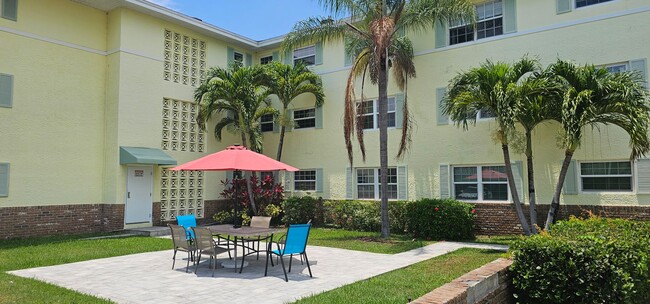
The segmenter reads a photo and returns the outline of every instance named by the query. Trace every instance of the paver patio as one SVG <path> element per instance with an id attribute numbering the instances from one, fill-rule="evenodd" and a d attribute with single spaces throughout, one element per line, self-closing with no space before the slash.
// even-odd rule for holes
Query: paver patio
<path id="1" fill-rule="evenodd" d="M 211 277 L 212 270 L 202 261 L 197 274 L 185 272 L 185 255 L 181 252 L 177 255 L 176 270 L 171 270 L 172 250 L 137 254 L 45 267 L 41 267 L 14 271 L 8 273 L 29 278 L 33 278 L 88 294 L 110 299 L 119 303 L 143 303 L 220 302 L 261 303 L 284 303 L 332 289 L 444 254 L 463 247 L 503 250 L 507 250 L 507 246 L 499 245 L 446 242 L 441 242 L 398 254 L 380 254 L 317 246 L 308 246 L 308 255 L 314 277 L 310 279 L 306 265 L 301 265 L 299 258 L 294 258 L 292 270 L 289 274 L 289 283 L 285 282 L 281 266 L 270 267 L 268 276 L 264 277 L 265 256 L 261 255 L 258 262 L 253 255 L 246 259 L 251 264 L 240 274 L 231 269 L 217 268 L 213 277 Z M 227 254 L 221 256 L 220 262 L 227 260 Z M 190 263 L 190 271 L 195 270 Z"/>

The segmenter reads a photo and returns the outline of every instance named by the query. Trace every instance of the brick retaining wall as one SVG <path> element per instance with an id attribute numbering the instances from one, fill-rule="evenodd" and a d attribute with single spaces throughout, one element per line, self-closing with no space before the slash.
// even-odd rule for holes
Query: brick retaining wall
<path id="1" fill-rule="evenodd" d="M 476 234 L 485 235 L 495 235 L 518 234 L 523 233 L 513 204 L 493 203 L 479 203 L 475 205 L 476 213 L 475 230 Z M 604 217 L 620 218 L 638 220 L 650 220 L 650 206 L 604 206 L 582 205 L 561 205 L 558 214 L 558 219 L 568 219 L 570 215 L 581 216 L 586 216 L 590 213 Z M 546 220 L 547 213 L 550 205 L 537 205 L 538 226 L 543 227 Z M 529 220 L 529 205 L 522 205 L 527 220 Z"/>
<path id="2" fill-rule="evenodd" d="M 117 231 L 123 229 L 124 221 L 124 204 L 79 204 L 74 205 L 33 206 L 23 207 L 10 207 L 0 208 L 0 239 L 18 238 L 64 234 L 78 234 Z"/>
<path id="3" fill-rule="evenodd" d="M 481 304 L 506 304 L 515 303 L 512 294 L 512 284 L 508 268 L 512 264 L 512 260 L 506 259 L 499 259 L 492 262 L 470 272 L 454 280 L 411 302 L 415 304 L 472 304 L 476 303 Z"/>

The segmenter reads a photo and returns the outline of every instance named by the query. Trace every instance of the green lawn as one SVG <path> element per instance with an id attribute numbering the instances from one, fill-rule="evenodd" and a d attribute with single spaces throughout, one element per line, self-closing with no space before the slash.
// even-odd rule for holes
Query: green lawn
<path id="1" fill-rule="evenodd" d="M 466 273 L 500 257 L 503 252 L 497 251 L 464 248 L 445 255 L 434 258 L 396 270 L 362 281 L 343 286 L 339 288 L 296 301 L 300 304 L 316 303 L 407 303 L 409 299 L 413 300 L 457 278 Z"/>
<path id="2" fill-rule="evenodd" d="M 520 235 L 501 235 L 499 236 L 477 236 L 473 242 L 478 243 L 499 244 L 511 246 L 513 244 L 512 243 L 525 237 L 526 236 Z"/>
<path id="3" fill-rule="evenodd" d="M 89 236 L 57 236 L 44 238 L 35 238 L 19 240 L 0 240 L 0 303 L 112 303 L 109 301 L 86 295 L 35 280 L 18 277 L 6 273 L 5 271 L 54 265 L 138 253 L 170 249 L 172 245 L 171 240 L 166 239 L 143 237 L 131 237 L 92 239 L 84 239 Z M 433 243 L 429 241 L 414 240 L 404 236 L 394 236 L 386 242 L 380 238 L 379 233 L 351 231 L 337 229 L 315 228 L 310 233 L 309 245 L 314 245 L 390 254 L 406 251 Z M 388 288 L 402 288 L 397 286 Z"/>

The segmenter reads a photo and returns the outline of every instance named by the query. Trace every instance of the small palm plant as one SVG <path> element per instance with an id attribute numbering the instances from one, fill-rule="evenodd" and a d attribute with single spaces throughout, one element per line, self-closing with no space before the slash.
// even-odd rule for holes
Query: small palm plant
<path id="1" fill-rule="evenodd" d="M 206 78 L 195 91 L 194 95 L 195 101 L 199 103 L 199 112 L 197 116 L 197 121 L 201 129 L 205 130 L 207 121 L 215 115 L 220 114 L 221 118 L 215 125 L 214 130 L 215 137 L 219 142 L 222 138 L 222 131 L 226 129 L 241 136 L 242 145 L 256 152 L 262 152 L 262 136 L 259 124 L 262 116 L 269 114 L 277 115 L 278 111 L 269 104 L 268 98 L 270 91 L 263 85 L 269 80 L 262 67 L 243 67 L 237 63 L 228 68 L 214 67 L 208 70 Z M 249 176 L 251 172 L 245 172 L 250 201 L 253 212 L 257 215 L 257 210 L 254 200 Z"/>

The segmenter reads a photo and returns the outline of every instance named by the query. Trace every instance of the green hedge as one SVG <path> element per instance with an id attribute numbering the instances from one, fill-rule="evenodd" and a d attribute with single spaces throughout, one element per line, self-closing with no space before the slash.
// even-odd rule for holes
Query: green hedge
<path id="1" fill-rule="evenodd" d="M 299 197 L 294 196 L 288 198 L 282 202 L 282 208 L 283 214 L 282 221 L 285 225 L 299 223 L 306 223 L 311 220 L 313 225 L 320 225 L 323 223 L 322 208 L 323 203 L 321 199 L 314 198 L 309 196 Z"/>
<path id="2" fill-rule="evenodd" d="M 407 234 L 417 237 L 429 239 L 436 239 L 457 240 L 473 238 L 473 221 L 474 217 L 472 205 L 452 200 L 424 199 L 416 201 L 389 201 L 389 220 L 391 232 L 398 234 Z M 381 230 L 380 201 L 328 201 L 324 203 L 324 223 L 345 229 L 377 232 Z"/>
<path id="3" fill-rule="evenodd" d="M 573 219 L 556 223 L 549 234 L 544 233 L 516 242 L 513 246 L 514 261 L 511 268 L 518 303 L 650 303 L 650 222 L 636 222 L 618 219 L 604 219 L 595 217 L 585 220 Z"/>
<path id="4" fill-rule="evenodd" d="M 474 239 L 473 226 L 475 215 L 475 210 L 472 205 L 450 199 L 443 200 L 439 199 L 422 199 L 406 205 L 406 211 L 407 225 L 406 229 L 409 234 L 417 237 L 440 240 L 467 240 Z"/>

